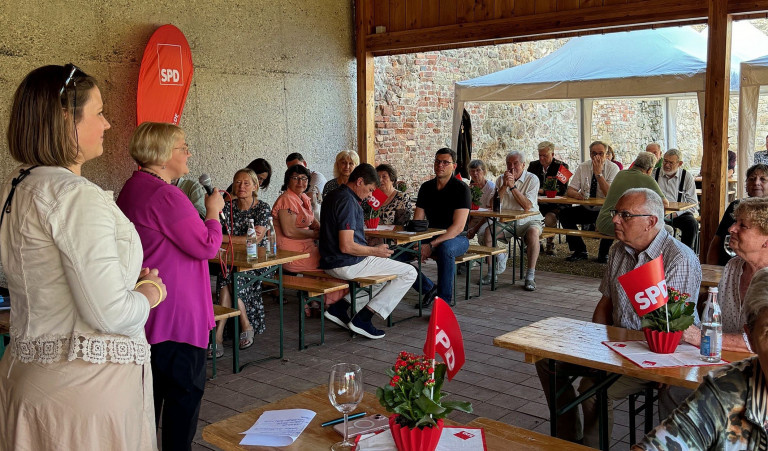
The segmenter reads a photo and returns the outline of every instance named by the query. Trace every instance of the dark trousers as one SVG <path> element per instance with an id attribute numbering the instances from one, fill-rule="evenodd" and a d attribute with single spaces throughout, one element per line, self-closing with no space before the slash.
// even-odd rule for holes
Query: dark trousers
<path id="1" fill-rule="evenodd" d="M 575 206 L 562 209 L 559 216 L 560 222 L 563 228 L 570 229 L 577 229 L 577 225 L 585 225 L 594 224 L 599 214 L 599 210 L 595 211 L 590 210 L 582 206 Z M 570 252 L 587 252 L 586 245 L 581 237 L 573 236 L 567 236 L 566 239 Z M 599 256 L 607 256 L 609 250 L 612 244 L 613 240 L 605 239 L 601 239 L 599 249 Z"/>
<path id="2" fill-rule="evenodd" d="M 162 447 L 163 451 L 176 450 L 189 450 L 196 431 L 199 412 L 205 384 L 206 350 L 184 343 L 168 341 L 151 345 L 151 364 L 153 375 L 153 383 L 156 427 L 159 426 L 162 412 Z"/>
<path id="3" fill-rule="evenodd" d="M 694 238 L 698 229 L 698 223 L 692 213 L 687 212 L 670 220 L 664 220 L 673 227 L 679 229 L 681 232 L 681 242 L 693 249 Z"/>

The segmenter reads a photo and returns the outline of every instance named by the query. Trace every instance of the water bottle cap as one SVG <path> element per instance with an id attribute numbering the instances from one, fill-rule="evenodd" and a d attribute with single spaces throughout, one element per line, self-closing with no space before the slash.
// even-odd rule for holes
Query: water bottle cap
<path id="1" fill-rule="evenodd" d="M 709 293 L 718 293 L 718 287 L 709 287 L 708 290 Z"/>

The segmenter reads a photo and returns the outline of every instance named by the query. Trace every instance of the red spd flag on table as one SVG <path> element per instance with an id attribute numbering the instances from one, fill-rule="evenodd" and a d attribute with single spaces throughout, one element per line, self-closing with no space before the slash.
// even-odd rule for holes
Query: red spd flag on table
<path id="1" fill-rule="evenodd" d="M 642 316 L 663 306 L 668 302 L 668 294 L 664 271 L 662 255 L 659 257 L 617 278 L 628 297 L 638 315 Z"/>
<path id="2" fill-rule="evenodd" d="M 454 377 L 465 362 L 465 357 L 462 334 L 457 320 L 450 306 L 438 296 L 434 301 L 426 341 L 423 350 L 425 355 L 429 358 L 434 359 L 436 353 L 442 357 L 447 366 L 447 376 L 450 381 Z"/>
<path id="3" fill-rule="evenodd" d="M 572 174 L 564 165 L 560 165 L 560 166 L 556 174 L 556 177 L 560 182 L 564 184 L 568 183 L 568 180 L 571 178 Z"/>
<path id="4" fill-rule="evenodd" d="M 377 210 L 381 207 L 388 197 L 383 191 L 377 188 L 371 195 L 368 199 L 368 203 L 373 210 Z"/>
<path id="5" fill-rule="evenodd" d="M 150 39 L 145 49 L 139 73 L 137 96 L 137 125 L 147 121 L 171 123 L 177 125 L 183 110 L 193 74 L 193 66 L 190 47 L 183 33 L 175 26 L 168 24 L 157 29 Z"/>

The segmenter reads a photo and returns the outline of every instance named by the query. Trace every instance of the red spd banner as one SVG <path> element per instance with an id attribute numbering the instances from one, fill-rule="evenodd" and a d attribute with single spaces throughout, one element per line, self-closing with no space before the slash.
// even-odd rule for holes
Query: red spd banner
<path id="1" fill-rule="evenodd" d="M 168 24 L 157 29 L 150 39 L 145 49 L 139 75 L 137 95 L 137 125 L 148 121 L 178 124 L 183 110 L 193 74 L 193 65 L 189 45 L 183 33 L 175 26 Z"/>
<path id="2" fill-rule="evenodd" d="M 371 195 L 368 199 L 368 203 L 373 210 L 379 210 L 388 197 L 384 192 L 377 188 Z"/>
<path id="3" fill-rule="evenodd" d="M 663 306 L 668 302 L 668 294 L 663 265 L 663 255 L 617 278 L 628 297 L 638 315 L 642 316 Z"/>
<path id="4" fill-rule="evenodd" d="M 561 165 L 558 170 L 556 174 L 556 178 L 563 184 L 567 184 L 569 179 L 571 178 L 572 174 L 564 165 Z"/>
<path id="5" fill-rule="evenodd" d="M 441 355 L 447 366 L 447 376 L 450 381 L 454 377 L 465 362 L 465 357 L 462 334 L 457 320 L 450 306 L 441 298 L 437 297 L 434 302 L 426 339 L 423 349 L 425 355 L 430 358 L 435 359 L 435 353 Z"/>

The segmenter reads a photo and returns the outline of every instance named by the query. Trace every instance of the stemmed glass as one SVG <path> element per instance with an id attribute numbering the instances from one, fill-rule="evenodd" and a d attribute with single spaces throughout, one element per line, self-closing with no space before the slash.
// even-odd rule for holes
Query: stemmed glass
<path id="1" fill-rule="evenodd" d="M 731 234 L 724 236 L 723 248 L 724 246 L 724 251 L 731 257 L 735 257 L 736 255 L 735 251 L 730 247 Z"/>
<path id="2" fill-rule="evenodd" d="M 352 451 L 355 447 L 355 443 L 349 440 L 347 428 L 348 418 L 348 414 L 356 408 L 363 398 L 364 390 L 362 379 L 360 366 L 355 364 L 341 363 L 332 366 L 328 387 L 328 394 L 331 404 L 338 410 L 343 413 L 344 419 L 344 440 L 334 444 L 331 448 L 332 451 Z"/>

